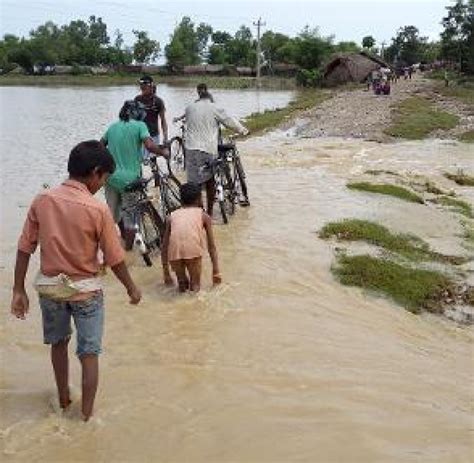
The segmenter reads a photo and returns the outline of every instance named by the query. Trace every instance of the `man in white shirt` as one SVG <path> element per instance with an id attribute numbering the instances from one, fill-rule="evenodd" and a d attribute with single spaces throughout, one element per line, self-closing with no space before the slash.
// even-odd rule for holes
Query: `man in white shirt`
<path id="1" fill-rule="evenodd" d="M 194 183 L 206 186 L 207 203 L 207 212 L 212 217 L 215 194 L 215 185 L 211 170 L 205 167 L 218 155 L 219 124 L 244 135 L 248 135 L 249 131 L 235 119 L 227 115 L 223 109 L 216 106 L 205 84 L 199 84 L 197 88 L 199 99 L 188 106 L 185 111 L 186 127 L 185 139 L 187 180 L 191 183 Z"/>

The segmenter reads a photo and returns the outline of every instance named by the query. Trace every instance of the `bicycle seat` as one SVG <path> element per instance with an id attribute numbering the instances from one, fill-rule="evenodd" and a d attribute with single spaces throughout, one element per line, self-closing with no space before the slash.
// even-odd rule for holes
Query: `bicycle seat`
<path id="1" fill-rule="evenodd" d="M 132 192 L 143 191 L 146 185 L 146 181 L 141 178 L 139 178 L 129 184 L 125 187 L 125 191 L 130 192 Z"/>
<path id="2" fill-rule="evenodd" d="M 218 151 L 220 152 L 224 152 L 228 151 L 233 150 L 235 149 L 235 145 L 232 143 L 225 143 L 223 144 L 219 144 L 218 147 Z"/>

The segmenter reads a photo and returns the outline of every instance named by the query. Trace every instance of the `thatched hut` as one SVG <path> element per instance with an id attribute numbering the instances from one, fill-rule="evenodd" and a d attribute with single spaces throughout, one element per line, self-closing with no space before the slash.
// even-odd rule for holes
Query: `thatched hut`
<path id="1" fill-rule="evenodd" d="M 326 66 L 323 75 L 324 82 L 328 85 L 336 85 L 351 82 L 363 82 L 367 79 L 371 72 L 382 67 L 390 68 L 390 66 L 379 57 L 363 52 L 357 53 L 343 53 L 335 55 Z"/>

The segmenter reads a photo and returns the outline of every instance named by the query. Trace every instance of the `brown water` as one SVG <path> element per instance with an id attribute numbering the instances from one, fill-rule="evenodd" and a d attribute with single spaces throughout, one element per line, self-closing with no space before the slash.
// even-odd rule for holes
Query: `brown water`
<path id="1" fill-rule="evenodd" d="M 448 167 L 471 167 L 472 154 L 467 145 L 433 141 L 384 146 L 360 141 L 326 140 L 297 140 L 283 133 L 244 142 L 241 147 L 249 175 L 252 208 L 239 210 L 229 225 L 216 227 L 224 284 L 212 290 L 207 277 L 204 291 L 198 297 L 180 296 L 161 285 L 161 270 L 145 268 L 134 254 L 129 255 L 132 272 L 144 291 L 143 303 L 137 307 L 128 306 L 123 290 L 108 276 L 105 352 L 101 360 L 102 375 L 95 420 L 87 425 L 79 422 L 76 402 L 69 417 L 60 417 L 53 408 L 54 390 L 46 347 L 41 345 L 40 319 L 33 293 L 31 313 L 26 323 L 6 317 L 11 269 L 1 269 L 1 338 L 2 366 L 0 436 L 4 461 L 143 462 L 147 461 L 200 462 L 326 461 L 331 462 L 473 462 L 473 330 L 437 317 L 412 315 L 390 302 L 337 284 L 329 273 L 334 245 L 319 240 L 315 233 L 328 220 L 351 216 L 376 219 L 394 228 L 416 233 L 440 251 L 462 252 L 458 217 L 430 207 L 348 191 L 344 186 L 346 179 L 368 168 L 401 169 L 434 177 L 443 185 L 441 172 Z M 79 386 L 78 362 L 73 362 L 72 384 Z M 458 189 L 470 199 L 468 189 Z"/>

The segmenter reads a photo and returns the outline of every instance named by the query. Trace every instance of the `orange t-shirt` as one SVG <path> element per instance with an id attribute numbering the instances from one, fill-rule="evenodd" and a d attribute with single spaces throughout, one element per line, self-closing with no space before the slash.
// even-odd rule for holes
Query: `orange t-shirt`
<path id="1" fill-rule="evenodd" d="M 67 180 L 61 185 L 52 189 L 44 191 L 35 198 L 29 210 L 18 245 L 19 250 L 29 254 L 34 253 L 38 244 L 40 245 L 40 262 L 41 272 L 47 276 L 55 276 L 62 273 L 76 280 L 94 277 L 99 273 L 100 265 L 97 254 L 100 247 L 106 265 L 113 266 L 124 260 L 125 254 L 120 242 L 113 219 L 106 204 L 94 198 L 85 185 L 75 180 Z"/>

